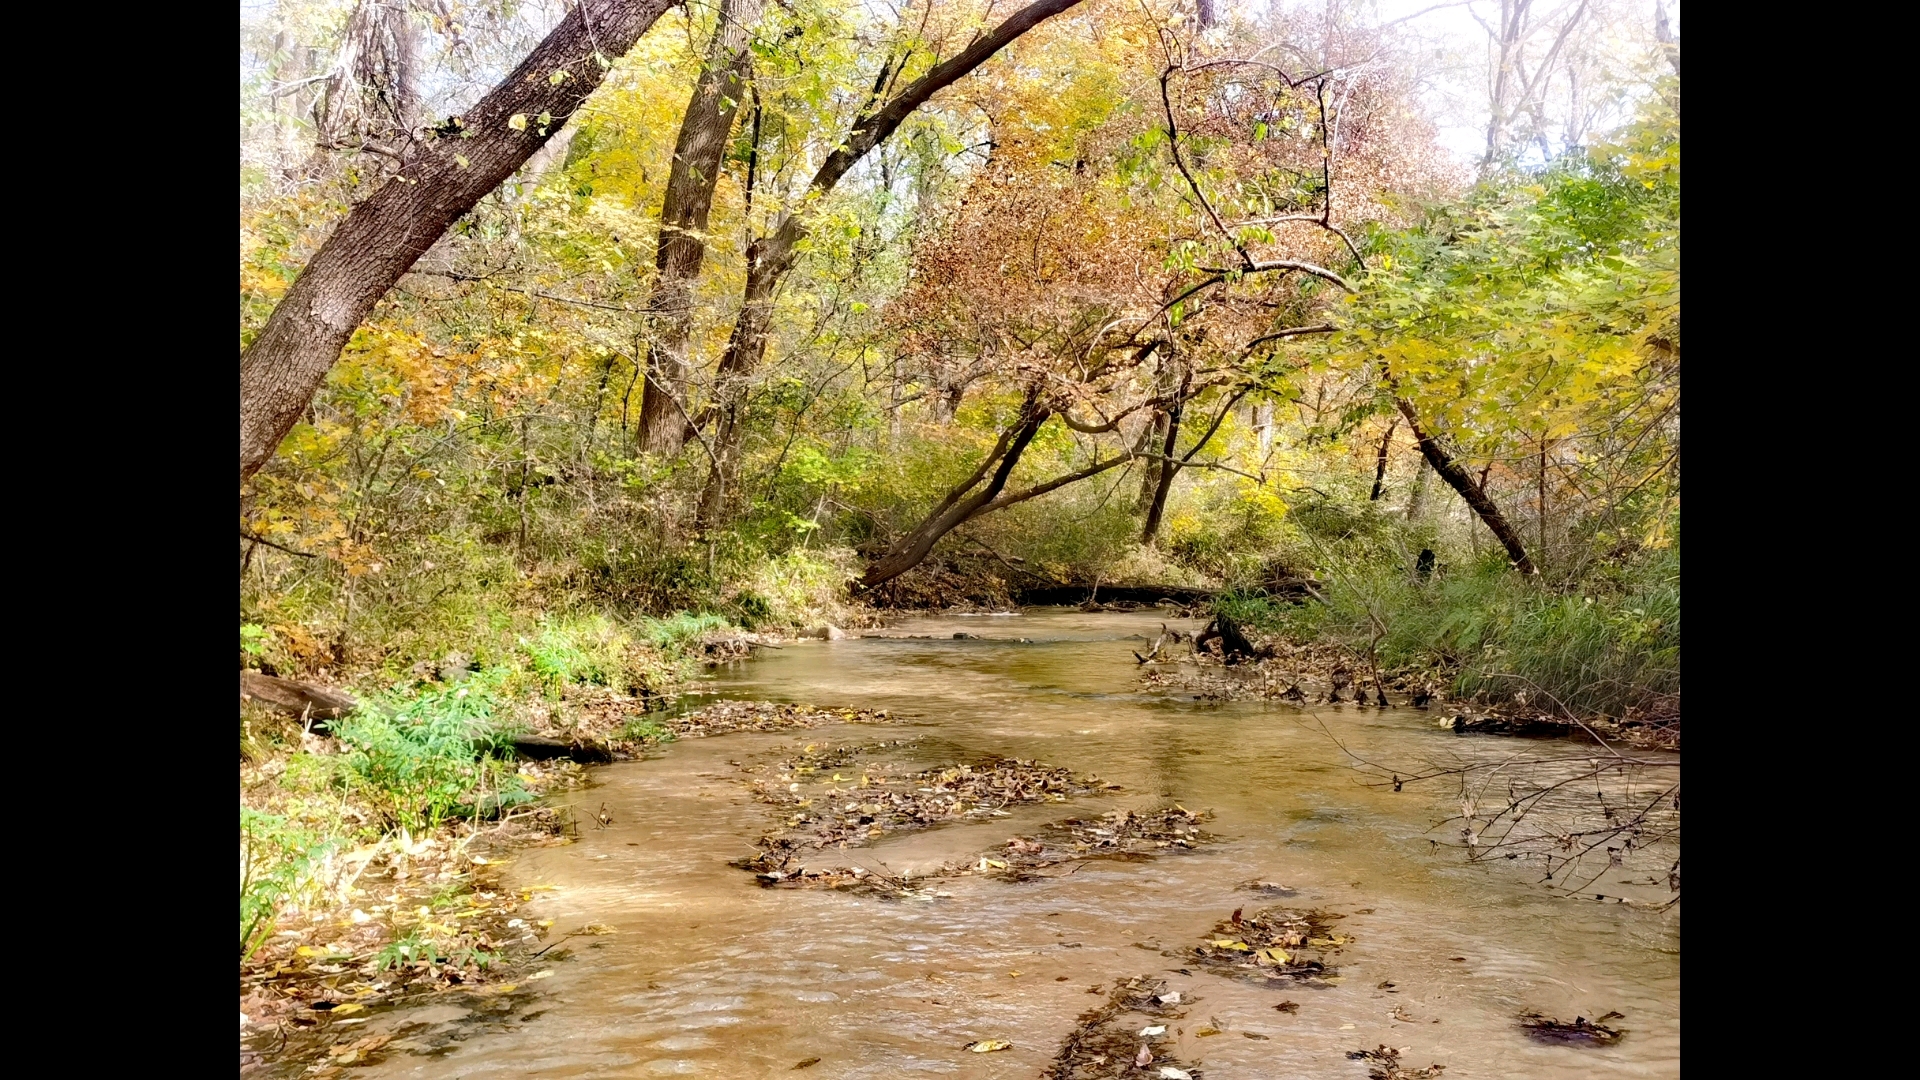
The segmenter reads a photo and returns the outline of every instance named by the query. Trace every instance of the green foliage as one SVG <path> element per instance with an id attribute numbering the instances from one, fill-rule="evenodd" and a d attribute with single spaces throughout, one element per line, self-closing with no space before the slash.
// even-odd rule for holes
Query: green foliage
<path id="1" fill-rule="evenodd" d="M 496 697 L 507 673 L 496 670 L 479 673 L 457 686 L 433 687 L 410 695 L 398 694 L 368 704 L 333 726 L 342 751 L 334 757 L 318 759 L 332 785 L 362 802 L 379 815 L 384 827 L 419 831 L 453 818 L 470 817 L 490 807 L 505 807 L 528 798 L 511 768 L 501 757 L 511 753 L 512 733 L 493 721 Z"/>
<path id="2" fill-rule="evenodd" d="M 604 686 L 617 690 L 623 689 L 627 653 L 633 643 L 632 637 L 604 614 L 595 613 L 576 617 L 550 617 L 544 620 L 535 634 L 521 639 L 520 645 L 531 670 L 549 696 L 556 697 L 569 685 L 584 684 Z"/>
<path id="3" fill-rule="evenodd" d="M 437 962 L 441 957 L 437 947 L 430 937 L 418 930 L 382 947 L 375 956 L 376 970 L 385 971 L 413 964 L 420 961 Z"/>
<path id="4" fill-rule="evenodd" d="M 621 734 L 623 739 L 645 743 L 656 743 L 672 741 L 677 737 L 670 727 L 652 718 L 635 716 L 629 719 L 623 727 Z"/>
<path id="5" fill-rule="evenodd" d="M 1629 709 L 1653 707 L 1680 691 L 1679 561 L 1677 548 L 1652 555 L 1609 582 L 1604 575 L 1563 593 L 1520 578 L 1497 555 L 1447 569 L 1424 581 L 1400 568 L 1380 568 L 1335 578 L 1326 585 L 1327 604 L 1283 605 L 1256 596 L 1232 595 L 1222 599 L 1220 610 L 1268 632 L 1340 640 L 1363 653 L 1372 646 L 1382 667 L 1436 667 L 1453 673 L 1455 693 L 1504 702 L 1519 692 L 1544 711 L 1620 717 Z"/>
<path id="6" fill-rule="evenodd" d="M 298 892 L 314 865 L 334 848 L 334 844 L 310 827 L 281 815 L 263 813 L 243 806 L 240 813 L 240 953 L 243 960 L 257 949 L 274 931 L 274 918 L 283 902 Z"/>

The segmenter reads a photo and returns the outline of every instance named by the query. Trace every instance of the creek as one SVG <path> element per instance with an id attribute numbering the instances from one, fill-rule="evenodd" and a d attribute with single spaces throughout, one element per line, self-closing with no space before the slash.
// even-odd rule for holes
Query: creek
<path id="1" fill-rule="evenodd" d="M 1405 1046 L 1404 1066 L 1447 1065 L 1446 1077 L 1662 1077 L 1679 1075 L 1679 911 L 1654 909 L 1667 889 L 1610 880 L 1596 889 L 1652 902 L 1645 907 L 1567 899 L 1542 883 L 1535 863 L 1467 860 L 1438 823 L 1459 810 L 1459 788 L 1442 780 L 1395 792 L 1354 770 L 1349 754 L 1411 770 L 1424 761 L 1499 758 L 1540 743 L 1439 731 L 1430 711 L 1199 701 L 1190 693 L 1141 689 L 1132 653 L 1160 630 L 1161 616 L 1034 608 L 1016 616 L 913 618 L 859 639 L 799 642 L 720 671 L 699 689 L 715 697 L 888 709 L 908 723 L 730 735 L 665 744 L 644 759 L 595 769 L 593 786 L 566 794 L 582 823 L 578 843 L 518 851 L 508 874 L 517 887 L 540 889 L 522 914 L 553 921 L 552 937 L 594 923 L 613 932 L 567 939 L 510 1017 L 481 1025 L 447 1007 L 383 1016 L 379 1025 L 425 1053 L 394 1053 L 355 1075 L 424 1077 L 785 1076 L 809 1058 L 806 1077 L 1037 1077 L 1081 1015 L 1104 1001 L 1088 989 L 1140 974 L 1164 979 L 1192 1005 L 1160 1043 L 1207 1079 L 1367 1076 L 1347 1051 Z M 813 744 L 869 744 L 904 739 L 875 757 L 922 769 L 999 755 L 1039 760 L 1122 785 L 1121 791 L 881 840 L 834 856 L 902 876 L 976 856 L 1059 817 L 1178 804 L 1215 815 L 1204 826 L 1222 842 L 1142 861 L 1086 861 L 1071 873 L 1025 882 L 953 877 L 931 899 L 891 900 L 820 890 L 764 889 L 731 865 L 777 822 L 752 796 L 740 769 Z M 1214 975 L 1184 959 L 1229 912 L 1278 904 L 1343 913 L 1336 985 L 1275 990 Z M 1515 1019 L 1528 1008 L 1570 1020 L 1620 1011 L 1627 1036 L 1610 1047 L 1551 1045 L 1530 1040 Z M 1259 879 L 1297 890 L 1283 902 L 1241 887 Z M 1007 1040 L 1007 1051 L 967 1053 L 975 1040 Z"/>

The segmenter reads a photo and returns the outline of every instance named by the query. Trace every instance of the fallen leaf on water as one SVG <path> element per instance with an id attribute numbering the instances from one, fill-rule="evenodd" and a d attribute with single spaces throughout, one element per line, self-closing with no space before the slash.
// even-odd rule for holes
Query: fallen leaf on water
<path id="1" fill-rule="evenodd" d="M 1287 952 L 1277 947 L 1267 947 L 1258 951 L 1258 956 L 1276 964 L 1285 964 L 1290 962 L 1291 958 Z"/>
<path id="2" fill-rule="evenodd" d="M 792 1066 L 791 1070 L 800 1070 L 809 1068 L 823 1060 L 819 1057 L 810 1057 L 800 1061 Z"/>
<path id="3" fill-rule="evenodd" d="M 601 923 L 589 923 L 578 930 L 575 934 L 599 936 L 617 933 L 613 928 Z"/>
<path id="4" fill-rule="evenodd" d="M 1023 973 L 1017 970 L 1009 971 L 1009 976 L 1015 978 L 1020 977 Z"/>
<path id="5" fill-rule="evenodd" d="M 1297 1013 L 1299 1008 L 1298 1003 L 1288 1000 L 1274 1005 L 1273 1008 L 1277 1011 L 1288 1013 Z"/>
<path id="6" fill-rule="evenodd" d="M 1212 1027 L 1199 1028 L 1194 1035 L 1199 1038 L 1203 1038 L 1218 1035 L 1222 1033 L 1220 1029 Z"/>
<path id="7" fill-rule="evenodd" d="M 1215 948 L 1226 949 L 1244 952 L 1252 951 L 1250 946 L 1244 942 L 1230 939 L 1217 939 L 1210 942 L 1211 946 Z"/>
<path id="8" fill-rule="evenodd" d="M 544 969 L 528 976 L 526 981 L 534 981 L 547 978 L 553 975 L 553 969 Z"/>
<path id="9" fill-rule="evenodd" d="M 363 1004 L 350 1002 L 338 1005 L 331 1010 L 330 1015 L 336 1017 L 347 1015 L 363 1010 L 367 1007 Z"/>
<path id="10" fill-rule="evenodd" d="M 1010 1049 L 1012 1045 L 1008 1040 L 982 1040 L 967 1044 L 964 1049 L 977 1053 L 985 1053 Z"/>
<path id="11" fill-rule="evenodd" d="M 1243 1032 L 1243 1037 L 1249 1039 L 1266 1041 L 1271 1040 L 1269 1036 L 1252 1032 Z"/>

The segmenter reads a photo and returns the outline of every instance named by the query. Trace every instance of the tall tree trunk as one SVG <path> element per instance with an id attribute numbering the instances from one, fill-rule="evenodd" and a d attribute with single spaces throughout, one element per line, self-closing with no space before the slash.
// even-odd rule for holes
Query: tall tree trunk
<path id="1" fill-rule="evenodd" d="M 1377 501 L 1382 495 L 1385 476 L 1389 459 L 1389 453 L 1393 436 L 1397 427 L 1398 419 L 1391 422 L 1382 440 L 1377 456 L 1374 483 L 1369 497 L 1370 501 Z"/>
<path id="2" fill-rule="evenodd" d="M 744 301 L 717 369 L 712 414 L 716 426 L 710 444 L 713 456 L 696 519 L 696 530 L 703 533 L 723 522 L 730 494 L 737 489 L 741 429 L 749 379 L 764 357 L 777 289 L 795 257 L 791 246 L 778 253 L 779 262 L 770 261 L 769 240 L 777 237 L 756 240 L 747 251 L 748 272 Z"/>
<path id="3" fill-rule="evenodd" d="M 1504 547 L 1513 566 L 1521 573 L 1530 576 L 1538 573 L 1517 533 L 1506 520 L 1494 503 L 1464 470 L 1443 450 L 1435 439 L 1422 428 L 1411 402 L 1402 396 L 1395 401 L 1415 437 L 1425 460 L 1442 479 L 1465 500 Z"/>
<path id="4" fill-rule="evenodd" d="M 686 430 L 687 376 L 693 290 L 707 250 L 705 239 L 711 206 L 725 151 L 741 103 L 746 97 L 752 57 L 749 43 L 763 9 L 763 0 L 724 0 L 704 67 L 686 109 L 678 137 L 662 207 L 656 258 L 657 275 L 648 309 L 652 314 L 653 331 L 638 427 L 640 449 L 669 456 L 681 450 Z"/>
<path id="5" fill-rule="evenodd" d="M 611 62 L 625 53 L 671 4 L 671 0 L 580 0 L 543 42 L 493 90 L 459 118 L 460 136 L 410 142 L 400 169 L 341 222 L 294 283 L 240 359 L 240 478 L 243 483 L 264 465 L 309 404 L 356 328 L 379 300 L 456 221 L 515 172 L 567 121 L 602 81 Z"/>
<path id="6" fill-rule="evenodd" d="M 795 262 L 797 245 L 806 238 L 813 215 L 844 175 L 869 152 L 892 135 L 902 122 L 937 92 L 980 66 L 1031 28 L 1054 15 L 1075 7 L 1082 0 L 1036 0 L 953 56 L 939 63 L 883 105 L 882 99 L 908 57 L 894 56 L 884 63 L 846 138 L 825 159 L 796 208 L 786 215 L 772 234 L 752 242 L 747 253 L 748 272 L 743 305 L 724 353 L 715 386 L 713 460 L 701 502 L 699 529 L 714 528 L 725 516 L 730 491 L 736 491 L 741 420 L 746 390 L 764 357 L 776 289 Z"/>
<path id="7" fill-rule="evenodd" d="M 1177 433 L 1190 385 L 1190 376 L 1183 377 L 1180 396 L 1173 411 L 1164 455 L 1162 481 L 1156 495 L 1143 536 L 1143 544 L 1152 544 L 1162 517 L 1168 493 L 1179 471 L 1207 446 L 1226 418 L 1251 387 L 1242 388 L 1228 397 L 1206 429 L 1188 450 L 1176 460 L 1172 452 L 1177 443 Z"/>
<path id="8" fill-rule="evenodd" d="M 1408 502 L 1405 514 L 1406 520 L 1413 522 L 1422 515 L 1427 479 L 1432 471 L 1432 464 L 1423 454 L 1421 461 L 1410 489 Z"/>
<path id="9" fill-rule="evenodd" d="M 1167 464 L 1162 456 L 1150 456 L 1144 469 L 1140 489 L 1135 505 L 1138 510 L 1144 513 L 1150 510 L 1154 497 L 1159 489 L 1161 475 Z M 1169 420 L 1169 412 L 1156 409 L 1142 430 L 1140 449 L 1148 450 L 1157 444 L 1165 441 Z"/>
<path id="10" fill-rule="evenodd" d="M 1154 544 L 1160 526 L 1169 492 L 1179 468 L 1174 458 L 1184 407 L 1184 392 L 1168 411 L 1168 420 L 1154 493 L 1141 534 L 1141 544 L 1149 546 Z"/>

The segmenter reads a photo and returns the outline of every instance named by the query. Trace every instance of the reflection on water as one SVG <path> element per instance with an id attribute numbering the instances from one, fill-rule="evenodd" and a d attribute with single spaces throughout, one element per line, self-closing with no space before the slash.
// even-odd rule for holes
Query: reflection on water
<path id="1" fill-rule="evenodd" d="M 1427 836 L 1447 813 L 1450 791 L 1364 787 L 1329 733 L 1354 754 L 1389 763 L 1508 752 L 1507 740 L 1438 733 L 1426 712 L 1207 703 L 1133 691 L 1138 669 L 1128 651 L 1158 630 L 1158 616 L 1045 611 L 1011 618 L 917 618 L 873 638 L 795 644 L 718 675 L 712 687 L 726 696 L 893 709 L 919 726 L 734 735 L 670 744 L 650 760 L 603 767 L 575 801 L 610 810 L 615 823 L 569 846 L 521 852 L 511 871 L 520 886 L 553 885 L 528 912 L 562 930 L 597 921 L 617 933 L 573 940 L 518 1021 L 475 1032 L 436 1057 L 397 1054 L 361 1074 L 436 1077 L 773 1076 L 815 1057 L 807 1077 L 1036 1077 L 1081 1013 L 1101 1002 L 1088 988 L 1153 973 L 1196 1002 L 1187 1021 L 1169 1030 L 1169 1049 L 1212 1079 L 1366 1075 L 1344 1052 L 1383 1044 L 1407 1048 L 1404 1064 L 1446 1063 L 1451 1077 L 1678 1076 L 1679 915 L 1555 898 L 1521 863 L 1471 865 Z M 912 743 L 892 760 L 933 764 L 993 754 L 1039 759 L 1124 784 L 1116 796 L 1021 810 L 1016 817 L 892 838 L 850 855 L 900 872 L 970 855 L 1057 816 L 1175 800 L 1218 815 L 1206 827 L 1227 839 L 1199 853 L 1136 863 L 1088 863 L 1066 877 L 1018 884 L 963 877 L 944 884 L 945 898 L 903 903 L 816 892 L 762 890 L 727 861 L 746 855 L 769 822 L 735 768 L 807 742 L 869 743 L 904 735 Z M 1181 959 L 1231 909 L 1273 903 L 1237 886 L 1253 879 L 1285 882 L 1299 891 L 1288 903 L 1346 913 L 1338 986 L 1276 992 L 1181 968 Z M 1527 1007 L 1568 1018 L 1620 1010 L 1630 1035 L 1609 1049 L 1531 1043 L 1513 1020 Z M 981 1038 L 1010 1040 L 1011 1051 L 975 1055 L 960 1048 Z"/>

